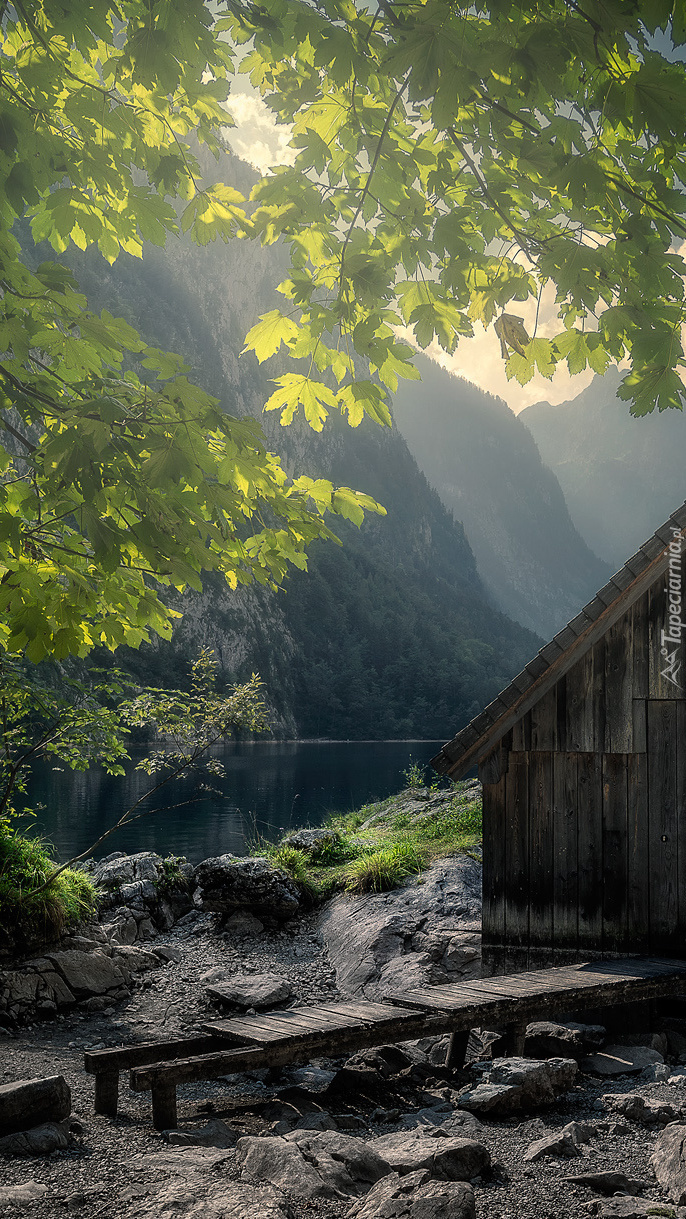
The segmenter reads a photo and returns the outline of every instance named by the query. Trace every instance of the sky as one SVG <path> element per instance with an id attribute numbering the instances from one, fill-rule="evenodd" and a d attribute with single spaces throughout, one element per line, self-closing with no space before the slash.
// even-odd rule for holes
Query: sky
<path id="1" fill-rule="evenodd" d="M 516 414 L 532 403 L 544 400 L 555 404 L 576 397 L 591 381 L 594 375 L 590 369 L 572 378 L 564 366 L 558 367 L 552 379 L 548 380 L 537 373 L 527 385 L 521 386 L 514 380 L 508 381 L 498 339 L 491 326 L 487 331 L 477 322 L 474 338 L 462 338 L 453 356 L 446 354 L 435 341 L 425 352 L 451 373 L 461 376 L 484 390 L 501 397 Z M 276 124 L 270 111 L 245 77 L 241 77 L 229 99 L 228 107 L 236 123 L 236 127 L 225 129 L 226 138 L 234 152 L 262 173 L 274 165 L 292 163 L 296 154 L 288 146 L 290 131 L 289 126 Z M 538 335 L 543 337 L 554 332 L 554 298 L 544 296 L 539 314 Z M 528 332 L 532 334 L 536 312 L 536 302 L 513 303 L 507 311 L 522 317 Z"/>

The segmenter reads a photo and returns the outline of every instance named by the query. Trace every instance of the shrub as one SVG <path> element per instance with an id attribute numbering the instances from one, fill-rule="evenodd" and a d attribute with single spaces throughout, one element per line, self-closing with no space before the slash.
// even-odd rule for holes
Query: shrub
<path id="1" fill-rule="evenodd" d="M 79 870 L 70 868 L 65 870 L 46 888 L 40 889 L 55 868 L 50 845 L 39 839 L 24 837 L 5 828 L 0 828 L 0 942 L 4 948 L 18 951 L 43 942 L 47 943 L 97 910 L 97 891 L 88 876 Z"/>
<path id="2" fill-rule="evenodd" d="M 399 842 L 373 852 L 365 852 L 347 866 L 344 873 L 345 888 L 350 892 L 361 893 L 386 891 L 396 887 L 409 876 L 418 874 L 427 864 L 426 855 L 411 842 Z"/>
<path id="3" fill-rule="evenodd" d="M 321 866 L 330 866 L 345 862 L 354 858 L 358 852 L 354 844 L 343 839 L 339 833 L 333 831 L 326 839 L 322 839 L 313 846 L 310 855 L 310 863 Z"/>

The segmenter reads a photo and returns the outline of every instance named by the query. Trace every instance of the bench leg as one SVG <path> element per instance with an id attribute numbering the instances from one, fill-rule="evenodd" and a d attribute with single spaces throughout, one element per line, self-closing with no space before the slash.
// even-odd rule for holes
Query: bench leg
<path id="1" fill-rule="evenodd" d="M 99 1071 L 95 1076 L 95 1098 L 94 1105 L 95 1113 L 112 1117 L 116 1116 L 118 1105 L 118 1090 L 119 1074 L 118 1070 Z"/>
<path id="2" fill-rule="evenodd" d="M 156 1130 L 176 1129 L 177 1123 L 176 1084 L 165 1081 L 153 1083 L 151 1091 L 152 1097 L 152 1105 L 153 1125 Z"/>
<path id="3" fill-rule="evenodd" d="M 493 1057 L 499 1057 L 522 1056 L 524 1052 L 524 1046 L 527 1024 L 519 1022 L 513 1022 L 506 1025 L 504 1034 L 497 1042 L 493 1043 L 492 1049 Z"/>
<path id="4" fill-rule="evenodd" d="M 452 1032 L 450 1039 L 445 1061 L 445 1067 L 458 1070 L 464 1066 L 470 1030 Z"/>

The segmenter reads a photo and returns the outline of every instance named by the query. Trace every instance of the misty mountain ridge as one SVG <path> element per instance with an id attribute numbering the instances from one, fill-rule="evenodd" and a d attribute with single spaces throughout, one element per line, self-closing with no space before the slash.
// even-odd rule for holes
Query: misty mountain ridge
<path id="1" fill-rule="evenodd" d="M 609 578 L 611 571 L 583 537 L 571 518 L 559 481 L 542 459 L 532 434 L 504 401 L 447 372 L 425 356 L 417 357 L 423 382 L 402 382 L 394 398 L 393 415 L 418 464 L 444 504 L 463 525 L 475 555 L 479 572 L 495 603 L 509 616 L 546 638 L 558 632 Z"/>
<path id="2" fill-rule="evenodd" d="M 640 417 L 630 415 L 628 404 L 617 398 L 616 391 L 622 374 L 614 367 L 603 376 L 596 376 L 591 384 L 574 399 L 554 405 L 544 401 L 525 408 L 518 417 L 535 439 L 544 462 L 555 472 L 563 491 L 573 522 L 590 547 L 617 570 L 686 498 L 686 419 L 681 411 L 667 410 Z"/>

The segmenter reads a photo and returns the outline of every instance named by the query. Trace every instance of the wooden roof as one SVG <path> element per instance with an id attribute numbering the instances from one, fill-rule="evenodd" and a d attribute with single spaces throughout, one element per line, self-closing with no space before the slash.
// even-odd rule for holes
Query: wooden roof
<path id="1" fill-rule="evenodd" d="M 552 638 L 498 696 L 451 740 L 430 762 L 438 772 L 458 778 L 493 749 L 509 730 L 654 582 L 668 565 L 668 544 L 673 541 L 675 528 L 686 535 L 686 503 L 684 503 L 626 563 L 579 613 Z"/>

